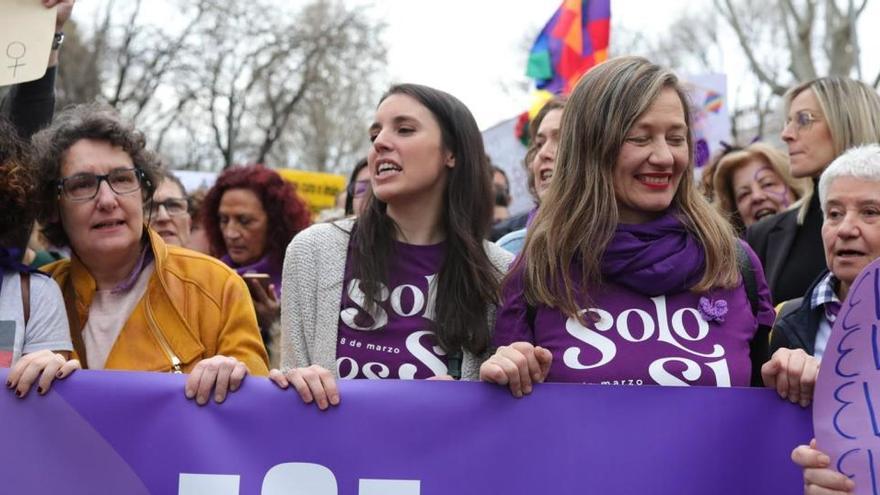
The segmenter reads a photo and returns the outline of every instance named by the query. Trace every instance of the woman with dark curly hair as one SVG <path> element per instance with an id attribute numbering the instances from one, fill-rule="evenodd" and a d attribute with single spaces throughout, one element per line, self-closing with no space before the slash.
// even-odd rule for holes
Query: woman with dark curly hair
<path id="1" fill-rule="evenodd" d="M 3 213 L 0 217 L 0 367 L 13 367 L 7 382 L 16 384 L 16 392 L 21 398 L 27 393 L 31 383 L 39 379 L 41 395 L 47 391 L 51 377 L 60 372 L 64 377 L 76 368 L 76 363 L 66 364 L 68 353 L 73 349 L 66 321 L 64 303 L 58 286 L 48 277 L 22 264 L 22 258 L 36 217 L 30 203 L 33 198 L 34 183 L 30 153 L 26 143 L 20 140 L 13 126 L 0 117 L 0 209 Z"/>
<path id="2" fill-rule="evenodd" d="M 212 252 L 246 279 L 255 305 L 260 326 L 272 362 L 277 361 L 277 353 L 270 351 L 278 339 L 271 336 L 278 331 L 277 324 L 280 318 L 281 271 L 287 246 L 296 234 L 310 225 L 310 213 L 306 204 L 296 193 L 293 184 L 283 180 L 277 172 L 261 165 L 251 165 L 231 168 L 222 173 L 206 196 L 202 206 L 203 224 L 212 248 Z"/>
<path id="3" fill-rule="evenodd" d="M 191 373 L 185 385 L 186 396 L 204 405 L 212 396 L 216 402 L 224 401 L 228 391 L 235 391 L 248 373 L 267 375 L 266 358 L 251 302 L 242 279 L 219 260 L 165 243 L 159 235 L 145 225 L 144 204 L 152 196 L 160 175 L 158 159 L 146 149 L 143 135 L 108 107 L 83 104 L 59 114 L 53 124 L 33 137 L 37 152 L 39 218 L 51 243 L 71 247 L 71 259 L 54 263 L 44 268 L 60 286 L 64 296 L 75 354 L 85 368 L 184 372 Z"/>

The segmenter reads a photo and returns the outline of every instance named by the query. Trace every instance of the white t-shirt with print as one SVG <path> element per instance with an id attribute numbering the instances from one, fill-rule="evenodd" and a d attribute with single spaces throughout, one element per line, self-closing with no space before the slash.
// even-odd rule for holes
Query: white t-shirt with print
<path id="1" fill-rule="evenodd" d="M 22 355 L 40 350 L 73 351 L 65 307 L 61 292 L 54 280 L 42 274 L 30 274 L 30 316 L 25 329 L 21 289 L 21 277 L 19 273 L 4 273 L 0 290 L 0 366 L 8 367 L 15 363 Z"/>

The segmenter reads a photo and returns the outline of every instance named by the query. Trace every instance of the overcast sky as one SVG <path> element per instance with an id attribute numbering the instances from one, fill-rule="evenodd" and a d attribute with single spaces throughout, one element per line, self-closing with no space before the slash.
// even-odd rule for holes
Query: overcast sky
<path id="1" fill-rule="evenodd" d="M 434 86 L 447 91 L 460 98 L 473 112 L 482 129 L 525 111 L 529 105 L 529 97 L 521 92 L 516 83 L 524 80 L 526 53 L 534 37 L 561 4 L 561 0 L 379 0 L 373 10 L 388 23 L 386 37 L 389 47 L 389 76 L 393 82 L 414 82 Z M 683 0 L 612 0 L 612 16 L 616 22 L 625 18 L 629 28 L 652 32 L 662 31 L 688 3 Z"/>
<path id="2" fill-rule="evenodd" d="M 344 0 L 357 4 L 371 4 L 370 12 L 387 24 L 385 39 L 388 45 L 388 82 L 412 82 L 430 85 L 449 92 L 461 99 L 473 112 L 482 129 L 523 112 L 529 105 L 529 94 L 522 91 L 527 51 L 533 38 L 560 5 L 560 0 Z M 612 23 L 652 36 L 664 32 L 685 8 L 703 8 L 711 5 L 711 0 L 612 0 Z M 873 77 L 880 68 L 880 50 L 873 50 L 880 42 L 879 30 L 867 28 L 880 25 L 880 3 L 874 1 L 863 15 L 860 33 L 865 59 L 866 77 Z M 722 31 L 722 38 L 727 38 L 726 47 L 720 55 L 729 76 L 728 87 L 738 85 L 737 77 L 748 69 L 731 33 Z M 157 22 L 169 22 L 166 2 L 150 0 L 146 13 Z M 95 2 L 80 0 L 73 15 L 82 20 L 93 18 Z M 285 0 L 302 3 L 307 0 Z"/>
<path id="3" fill-rule="evenodd" d="M 374 9 L 388 24 L 386 36 L 389 46 L 389 74 L 393 82 L 416 82 L 435 86 L 456 95 L 468 105 L 482 129 L 520 113 L 529 107 L 529 97 L 521 92 L 514 83 L 524 80 L 526 52 L 535 35 L 562 2 L 557 0 L 378 0 Z M 673 21 L 680 16 L 685 8 L 711 8 L 711 0 L 611 0 L 613 23 L 632 31 L 645 33 L 649 39 L 667 30 Z M 880 23 L 880 3 L 874 0 L 863 14 L 860 32 L 866 78 L 874 78 L 880 68 L 880 35 L 876 28 Z M 718 54 L 728 75 L 728 91 L 733 91 L 748 68 L 732 32 L 721 22 L 723 52 Z"/>

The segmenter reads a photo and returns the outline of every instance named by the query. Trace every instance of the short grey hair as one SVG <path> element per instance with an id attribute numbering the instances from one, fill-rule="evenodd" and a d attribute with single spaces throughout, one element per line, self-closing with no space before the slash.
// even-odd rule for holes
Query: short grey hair
<path id="1" fill-rule="evenodd" d="M 851 148 L 837 158 L 825 169 L 820 178 L 818 188 L 821 207 L 824 213 L 829 188 L 835 179 L 842 177 L 852 177 L 877 182 L 880 189 L 880 144 L 871 144 Z"/>

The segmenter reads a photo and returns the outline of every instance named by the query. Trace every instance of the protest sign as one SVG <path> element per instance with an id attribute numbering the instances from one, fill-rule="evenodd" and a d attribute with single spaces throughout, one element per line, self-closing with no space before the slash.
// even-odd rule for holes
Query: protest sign
<path id="1" fill-rule="evenodd" d="M 313 495 L 584 494 L 796 494 L 802 492 L 801 472 L 788 458 L 793 447 L 811 438 L 809 411 L 780 400 L 772 390 L 698 387 L 618 387 L 594 385 L 546 384 L 537 386 L 531 396 L 515 400 L 505 388 L 487 384 L 458 382 L 342 380 L 340 405 L 325 412 L 303 403 L 292 390 L 282 391 L 265 379 L 251 376 L 224 404 L 200 407 L 183 396 L 183 376 L 149 373 L 78 371 L 42 397 L 32 394 L 22 401 L 9 392 L 0 394 L 0 419 L 7 429 L 0 458 L 4 493 L 125 494 Z"/>
<path id="2" fill-rule="evenodd" d="M 824 353 L 814 396 L 814 425 L 819 449 L 831 456 L 833 468 L 851 477 L 856 485 L 856 494 L 876 494 L 880 493 L 880 384 L 880 336 L 877 331 L 880 320 L 880 260 L 875 260 L 857 276 L 839 312 Z"/>
<path id="3" fill-rule="evenodd" d="M 39 0 L 3 0 L 0 4 L 0 86 L 25 82 L 41 78 L 46 72 L 54 32 L 56 9 L 46 9 Z"/>
<path id="4" fill-rule="evenodd" d="M 325 173 L 291 169 L 277 169 L 278 173 L 286 180 L 296 184 L 298 193 L 307 203 L 314 213 L 326 208 L 331 208 L 335 206 L 336 196 L 346 188 L 346 177 L 336 174 Z"/>
<path id="5" fill-rule="evenodd" d="M 731 125 L 727 103 L 727 87 L 725 74 L 706 74 L 687 77 L 686 85 L 692 104 L 692 129 L 694 136 L 695 173 L 699 176 L 702 172 L 702 168 L 710 163 L 710 158 L 723 148 L 721 142 L 731 140 Z"/>

